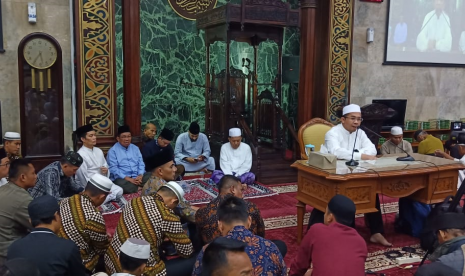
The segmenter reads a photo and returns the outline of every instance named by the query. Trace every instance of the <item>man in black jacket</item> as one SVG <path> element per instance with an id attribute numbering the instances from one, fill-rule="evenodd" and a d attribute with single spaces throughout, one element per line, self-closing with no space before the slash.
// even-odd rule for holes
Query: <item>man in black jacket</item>
<path id="1" fill-rule="evenodd" d="M 59 212 L 59 206 L 55 198 L 49 195 L 46 195 L 33 199 L 28 206 L 28 211 L 32 225 L 34 228 L 28 236 L 16 241 L 9 247 L 7 256 L 8 260 L 19 258 L 23 258 L 28 259 L 37 265 L 42 275 L 52 276 L 65 275 L 74 275 L 78 276 L 86 275 L 86 271 L 81 258 L 79 250 L 74 242 L 55 236 L 62 224 Z"/>

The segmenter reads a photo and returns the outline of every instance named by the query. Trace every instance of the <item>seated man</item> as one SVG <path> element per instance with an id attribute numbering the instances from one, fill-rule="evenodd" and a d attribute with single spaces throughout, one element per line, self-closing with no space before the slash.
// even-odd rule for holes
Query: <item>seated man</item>
<path id="1" fill-rule="evenodd" d="M 252 166 L 252 153 L 249 145 L 241 142 L 242 141 L 241 130 L 238 128 L 231 128 L 229 131 L 229 143 L 223 144 L 220 153 L 220 163 L 221 171 L 217 170 L 213 172 L 211 179 L 217 184 L 224 175 L 232 175 L 240 178 L 241 182 L 245 184 L 252 184 L 255 179 L 255 175 L 250 170 Z"/>
<path id="2" fill-rule="evenodd" d="M 7 180 L 10 164 L 10 159 L 7 157 L 5 152 L 0 151 L 0 187 L 7 183 L 9 181 Z"/>
<path id="3" fill-rule="evenodd" d="M 21 138 L 19 133 L 13 132 L 6 132 L 3 138 L 4 146 L 4 147 L 0 149 L 0 154 L 5 154 L 10 160 L 10 162 L 17 159 L 21 158 L 20 152 L 21 144 Z"/>
<path id="4" fill-rule="evenodd" d="M 161 152 L 153 156 L 147 160 L 148 166 L 153 168 L 151 175 L 149 179 L 144 185 L 141 194 L 143 196 L 155 194 L 163 185 L 170 181 L 174 181 L 175 175 L 177 169 L 173 161 L 173 157 L 169 151 L 161 151 Z M 198 208 L 196 207 L 192 207 L 189 203 L 184 200 L 181 200 L 175 209 L 175 213 L 188 221 L 193 222 L 195 221 L 195 213 Z"/>
<path id="5" fill-rule="evenodd" d="M 77 153 L 70 151 L 62 157 L 60 161 L 56 161 L 50 164 L 39 172 L 37 175 L 37 179 L 35 187 L 29 190 L 29 192 L 33 198 L 36 198 L 47 194 L 53 196 L 58 201 L 65 197 L 69 197 L 82 191 L 83 191 L 83 187 L 76 183 L 75 179 L 73 177 L 83 161 L 82 157 Z"/>
<path id="6" fill-rule="evenodd" d="M 238 240 L 247 243 L 246 251 L 251 260 L 254 271 L 253 275 L 265 275 L 282 276 L 287 275 L 287 269 L 282 256 L 277 247 L 274 243 L 261 237 L 255 235 L 249 231 L 251 220 L 247 209 L 247 205 L 243 199 L 232 196 L 223 201 L 220 205 L 217 213 L 219 222 L 218 226 L 222 235 L 227 238 Z M 203 270 L 202 263 L 205 247 L 197 257 L 192 275 L 203 275 Z"/>
<path id="7" fill-rule="evenodd" d="M 75 195 L 71 197 L 63 199 L 60 204 L 60 214 L 63 227 L 60 229 L 59 236 L 74 241 L 79 248 L 83 263 L 89 273 L 93 272 L 97 266 L 103 268 L 103 255 L 107 250 L 109 243 L 109 239 L 107 234 L 105 222 L 101 213 L 96 208 L 100 206 L 105 200 L 110 191 L 113 184 L 110 179 L 99 174 L 94 174 L 89 180 L 83 193 Z"/>
<path id="8" fill-rule="evenodd" d="M 328 131 L 325 136 L 325 143 L 322 147 L 322 152 L 333 154 L 339 159 L 351 160 L 352 156 L 354 160 L 376 160 L 377 151 L 375 146 L 369 139 L 364 131 L 358 128 L 363 120 L 360 107 L 354 104 L 351 104 L 344 107 L 342 112 L 341 123 L 335 126 Z M 373 213 L 369 213 L 365 215 L 369 225 L 371 233 L 370 241 L 374 243 L 379 243 L 386 246 L 393 246 L 383 237 L 384 229 L 380 204 L 378 194 L 376 197 L 376 207 L 378 211 Z M 324 213 L 320 210 L 314 209 L 311 214 L 308 227 L 312 226 L 316 222 L 323 222 Z"/>
<path id="9" fill-rule="evenodd" d="M 381 154 L 397 154 L 406 152 L 410 154 L 414 152 L 413 151 L 411 144 L 407 141 L 403 140 L 403 131 L 401 127 L 396 126 L 391 128 L 391 131 L 389 140 L 388 140 L 382 144 L 381 149 Z M 402 149 L 405 151 L 403 151 L 400 149 Z"/>
<path id="10" fill-rule="evenodd" d="M 196 212 L 195 217 L 197 232 L 201 235 L 203 243 L 208 244 L 218 237 L 222 235 L 218 227 L 218 218 L 217 211 L 219 206 L 224 199 L 230 196 L 234 196 L 239 198 L 243 198 L 242 190 L 243 188 L 240 179 L 231 175 L 225 175 L 220 181 L 218 186 L 219 192 L 218 196 L 205 206 L 201 208 Z M 251 224 L 249 230 L 255 235 L 263 237 L 265 236 L 265 226 L 258 207 L 253 203 L 249 201 L 246 201 L 248 211 L 251 218 Z"/>
<path id="11" fill-rule="evenodd" d="M 32 200 L 28 207 L 28 211 L 31 222 L 34 228 L 28 236 L 14 242 L 8 249 L 8 259 L 25 258 L 33 262 L 39 269 L 42 275 L 56 276 L 67 275 L 73 275 L 80 276 L 85 275 L 85 268 L 82 262 L 79 250 L 74 242 L 57 237 L 56 235 L 62 226 L 59 212 L 60 208 L 55 198 L 49 195 L 45 195 Z"/>
<path id="12" fill-rule="evenodd" d="M 105 255 L 105 261 L 106 271 L 111 273 L 122 272 L 122 268 L 119 259 L 121 246 L 129 237 L 136 238 L 148 241 L 151 247 L 151 254 L 147 262 L 147 266 L 143 272 L 143 276 L 168 275 L 175 275 L 179 276 L 190 275 L 195 258 L 185 259 L 193 253 L 193 247 L 191 242 L 182 227 L 179 217 L 174 214 L 173 209 L 177 206 L 179 202 L 183 201 L 184 191 L 176 182 L 168 182 L 159 189 L 157 193 L 132 199 L 125 207 L 118 223 L 116 231 L 109 248 Z M 165 261 L 160 260 L 159 249 L 165 239 L 170 240 L 174 245 L 178 253 L 182 258 L 178 258 Z"/>
<path id="13" fill-rule="evenodd" d="M 153 140 L 157 133 L 157 127 L 152 123 L 147 123 L 144 129 L 142 138 L 144 145 L 149 142 Z"/>
<path id="14" fill-rule="evenodd" d="M 122 273 L 115 273 L 111 276 L 127 276 L 131 275 L 136 276 L 141 276 L 146 266 L 147 262 L 150 257 L 150 245 L 147 241 L 134 238 L 128 238 L 123 244 L 120 249 L 119 259 L 122 269 Z"/>
<path id="15" fill-rule="evenodd" d="M 117 137 L 118 142 L 114 146 L 110 148 L 107 154 L 107 159 L 110 171 L 110 178 L 114 183 L 122 188 L 125 194 L 132 193 L 136 193 L 141 186 L 147 181 L 149 175 L 144 176 L 145 170 L 145 166 L 139 148 L 131 143 L 131 134 L 129 126 L 124 125 L 119 127 Z"/>
<path id="16" fill-rule="evenodd" d="M 430 155 L 434 155 L 436 150 L 444 151 L 444 147 L 442 141 L 432 135 L 429 135 L 426 131 L 419 129 L 421 130 L 417 130 L 414 134 L 414 139 L 418 141 L 419 141 L 418 149 L 418 153 L 421 154 Z"/>
<path id="17" fill-rule="evenodd" d="M 32 226 L 29 220 L 28 206 L 32 199 L 27 189 L 34 187 L 37 178 L 34 167 L 30 160 L 26 159 L 18 159 L 11 162 L 9 173 L 9 182 L 1 187 L 0 188 L 0 266 L 6 261 L 8 247 L 15 241 L 27 235 Z"/>
<path id="18" fill-rule="evenodd" d="M 23 258 L 19 258 L 17 259 L 8 260 L 4 265 L 0 265 L 0 275 L 11 276 L 20 276 L 24 275 L 31 276 L 41 276 L 41 274 L 39 270 L 36 265 L 29 260 Z"/>
<path id="19" fill-rule="evenodd" d="M 214 276 L 248 276 L 253 275 L 253 269 L 251 261 L 249 257 L 245 251 L 247 244 L 240 241 L 223 237 L 219 237 L 207 246 L 202 261 L 203 275 Z"/>
<path id="20" fill-rule="evenodd" d="M 291 266 L 289 276 L 305 276 L 308 270 L 312 270 L 311 276 L 340 276 L 338 275 L 352 276 L 365 275 L 365 261 L 368 253 L 366 244 L 364 240 L 351 225 L 354 223 L 356 208 L 354 202 L 348 198 L 342 195 L 336 195 L 330 201 L 326 209 L 324 224 L 319 223 L 312 226 L 306 234 L 300 246 L 297 254 Z"/>
<path id="21" fill-rule="evenodd" d="M 459 161 L 463 164 L 465 165 L 465 155 L 463 155 L 461 159 L 458 159 L 453 157 L 447 153 L 443 151 L 439 150 L 436 150 L 435 153 L 436 156 L 445 158 L 450 160 Z M 460 170 L 459 173 L 457 188 L 457 189 L 461 187 L 460 186 L 465 178 L 465 170 Z M 461 144 L 458 144 L 453 147 L 460 153 L 465 152 L 465 145 Z"/>
<path id="22" fill-rule="evenodd" d="M 146 143 L 142 150 L 141 150 L 147 172 L 149 172 L 154 168 L 149 168 L 146 160 L 162 151 L 169 151 L 174 159 L 174 151 L 171 145 L 171 141 L 172 141 L 174 137 L 174 133 L 170 130 L 164 127 L 162 131 L 156 140 L 152 140 Z M 177 170 L 175 180 L 181 175 L 183 175 L 185 170 L 183 165 L 177 165 Z"/>
<path id="23" fill-rule="evenodd" d="M 200 132 L 200 126 L 196 122 L 192 122 L 189 128 L 188 132 L 180 134 L 176 140 L 175 153 L 175 161 L 177 165 L 182 164 L 187 172 L 212 171 L 215 169 L 215 161 L 213 157 L 210 157 L 211 152 L 209 143 L 208 139 L 206 135 Z"/>
<path id="24" fill-rule="evenodd" d="M 462 275 L 465 275 L 464 257 L 465 259 L 465 214 L 461 213 L 445 213 L 438 216 L 428 223 L 427 229 L 435 232 L 439 243 L 439 245 L 429 257 L 429 260 L 433 261 L 433 264 L 440 263 L 451 268 Z M 428 270 L 428 265 L 424 265 L 424 270 Z M 429 275 L 427 274 L 417 274 L 420 275 Z"/>
<path id="25" fill-rule="evenodd" d="M 91 124 L 90 124 L 77 128 L 73 134 L 75 138 L 75 142 L 77 145 L 77 140 L 81 141 L 83 146 L 78 150 L 78 154 L 81 156 L 83 161 L 76 173 L 76 182 L 84 189 L 91 176 L 97 173 L 110 178 L 110 173 L 106 159 L 101 149 L 95 146 L 97 142 L 96 133 Z M 123 189 L 116 185 L 112 185 L 112 189 L 110 194 L 105 201 L 113 200 L 123 195 Z"/>

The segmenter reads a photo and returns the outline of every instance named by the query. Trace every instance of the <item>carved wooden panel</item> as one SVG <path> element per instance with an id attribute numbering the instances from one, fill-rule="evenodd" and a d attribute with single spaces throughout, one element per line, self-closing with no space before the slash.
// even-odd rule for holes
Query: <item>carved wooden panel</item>
<path id="1" fill-rule="evenodd" d="M 369 203 L 371 200 L 371 196 L 372 188 L 368 186 L 364 186 L 366 187 L 353 187 L 345 189 L 345 195 L 354 201 L 355 204 L 360 204 Z"/>
<path id="2" fill-rule="evenodd" d="M 313 180 L 307 178 L 303 178 L 301 190 L 302 193 L 307 194 L 313 197 L 322 201 L 329 201 L 333 195 L 333 191 L 331 191 L 330 187 L 326 185 L 317 182 Z"/>
<path id="3" fill-rule="evenodd" d="M 416 177 L 414 178 L 410 177 L 406 177 L 398 176 L 400 177 L 390 178 L 382 181 L 380 186 L 378 190 L 379 191 L 384 194 L 393 197 L 402 197 L 410 195 L 421 189 L 426 186 L 426 178 L 422 177 Z"/>
<path id="4" fill-rule="evenodd" d="M 454 191 L 454 193 L 457 189 L 457 180 L 452 177 L 445 177 L 437 180 L 437 184 L 435 184 L 435 189 L 434 193 L 437 194 L 441 193 Z"/>

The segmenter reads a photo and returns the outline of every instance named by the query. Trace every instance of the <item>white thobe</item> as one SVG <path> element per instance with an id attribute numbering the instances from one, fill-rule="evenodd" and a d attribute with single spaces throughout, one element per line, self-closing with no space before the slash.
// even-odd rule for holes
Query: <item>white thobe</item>
<path id="1" fill-rule="evenodd" d="M 460 170 L 459 173 L 457 189 L 460 188 L 462 182 L 465 178 L 465 170 Z M 465 155 L 460 159 L 454 158 L 454 161 L 458 161 L 463 162 L 461 163 L 465 165 Z"/>
<path id="2" fill-rule="evenodd" d="M 361 160 L 361 155 L 364 154 L 375 156 L 377 152 L 375 145 L 369 139 L 364 131 L 360 129 L 358 131 L 356 143 L 354 148 L 354 144 L 356 136 L 356 132 L 349 133 L 342 125 L 343 124 L 338 124 L 332 128 L 326 133 L 325 138 L 325 144 L 322 148 L 321 152 L 336 155 L 338 159 L 352 160 L 352 155 L 354 160 Z M 352 152 L 355 148 L 359 152 Z"/>
<path id="3" fill-rule="evenodd" d="M 451 33 L 450 20 L 448 16 L 443 11 L 438 18 L 435 9 L 425 16 L 422 26 L 421 32 L 419 33 L 417 38 L 416 45 L 419 50 L 423 52 L 428 49 L 428 45 L 430 40 L 435 40 L 436 42 L 435 50 L 443 52 L 450 52 L 452 45 L 452 37 Z"/>
<path id="4" fill-rule="evenodd" d="M 221 169 L 225 175 L 233 175 L 240 176 L 245 173 L 249 172 L 252 166 L 252 153 L 249 145 L 241 142 L 240 146 L 236 149 L 232 148 L 229 142 L 222 145 L 220 153 L 220 165 Z"/>
<path id="5" fill-rule="evenodd" d="M 135 276 L 133 274 L 125 273 L 115 273 L 110 276 Z"/>
<path id="6" fill-rule="evenodd" d="M 110 176 L 110 171 L 108 170 L 107 174 L 102 174 L 101 167 L 109 168 L 107 162 L 101 149 L 97 147 L 94 147 L 91 149 L 84 146 L 78 150 L 79 155 L 83 158 L 83 163 L 79 168 L 76 173 L 76 181 L 81 187 L 85 188 L 89 180 L 94 174 L 98 173 L 108 177 Z M 113 200 L 117 197 L 122 196 L 123 192 L 122 188 L 116 185 L 112 185 L 111 192 L 107 197 L 105 203 L 109 201 Z"/>
<path id="7" fill-rule="evenodd" d="M 7 182 L 8 184 L 8 181 L 6 177 L 5 178 L 1 178 L 0 181 L 0 187 L 6 184 Z"/>

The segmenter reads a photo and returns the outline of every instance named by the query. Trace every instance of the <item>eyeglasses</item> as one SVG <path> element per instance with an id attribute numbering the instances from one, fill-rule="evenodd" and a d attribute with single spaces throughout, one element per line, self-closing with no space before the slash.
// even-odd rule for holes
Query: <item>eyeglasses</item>
<path id="1" fill-rule="evenodd" d="M 352 121 L 358 121 L 363 122 L 363 118 L 359 117 L 345 117 L 345 116 L 343 117 Z"/>
<path id="2" fill-rule="evenodd" d="M 130 136 L 120 136 L 121 139 L 129 139 L 132 137 Z"/>
<path id="3" fill-rule="evenodd" d="M 10 166 L 10 163 L 8 162 L 4 164 L 0 164 L 0 167 L 3 166 L 7 167 Z"/>

